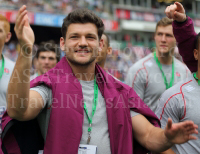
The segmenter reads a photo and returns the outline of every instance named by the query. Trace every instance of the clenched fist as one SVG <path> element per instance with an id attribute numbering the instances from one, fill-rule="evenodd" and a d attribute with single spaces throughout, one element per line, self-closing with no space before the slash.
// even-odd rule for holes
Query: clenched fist
<path id="1" fill-rule="evenodd" d="M 185 10 L 181 3 L 177 2 L 174 3 L 174 4 L 167 7 L 165 11 L 166 16 L 171 19 L 175 20 L 179 22 L 182 22 L 186 20 L 186 17 Z"/>

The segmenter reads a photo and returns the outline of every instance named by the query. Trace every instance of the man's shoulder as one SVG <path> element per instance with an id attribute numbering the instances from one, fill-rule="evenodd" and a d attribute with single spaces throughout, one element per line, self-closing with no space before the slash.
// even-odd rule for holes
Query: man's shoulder
<path id="1" fill-rule="evenodd" d="M 169 99 L 179 97 L 179 94 L 183 93 L 182 92 L 182 87 L 189 84 L 191 80 L 191 76 L 189 76 L 189 77 L 177 83 L 170 88 L 165 91 L 162 95 L 161 98 L 166 101 Z"/>
<path id="2" fill-rule="evenodd" d="M 151 63 L 151 61 L 153 58 L 152 54 L 150 54 L 145 57 L 141 59 L 132 65 L 129 70 L 130 72 L 134 72 L 140 70 L 140 69 L 145 67 L 147 63 L 150 67 L 150 64 L 152 67 L 153 63 Z"/>
<path id="3" fill-rule="evenodd" d="M 175 67 L 180 68 L 178 69 L 182 68 L 180 69 L 185 69 L 189 70 L 187 66 L 182 62 L 176 58 L 174 56 Z"/>
<path id="4" fill-rule="evenodd" d="M 110 80 L 106 81 L 111 83 L 108 85 L 112 85 L 113 88 L 117 90 L 124 91 L 128 91 L 133 88 L 130 87 L 130 86 L 124 83 L 112 75 L 108 72 L 106 72 L 108 75 L 108 79 Z"/>

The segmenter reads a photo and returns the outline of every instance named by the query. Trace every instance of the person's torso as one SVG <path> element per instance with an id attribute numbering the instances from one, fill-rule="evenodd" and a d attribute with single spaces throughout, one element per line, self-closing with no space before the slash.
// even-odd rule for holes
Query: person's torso
<path id="1" fill-rule="evenodd" d="M 108 125 L 106 109 L 106 105 L 103 97 L 99 89 L 98 92 L 98 99 L 96 111 L 92 120 L 92 127 L 91 136 L 90 145 L 97 145 L 97 150 L 98 154 L 103 154 L 103 153 L 107 154 L 111 154 L 110 145 L 110 141 L 108 129 Z M 84 101 L 86 104 L 88 111 L 90 117 L 92 114 L 92 108 L 94 97 L 94 81 L 80 81 L 82 88 L 83 93 Z M 80 144 L 87 144 L 88 134 L 88 129 L 89 123 L 88 118 L 85 111 L 84 112 L 84 118 L 83 131 L 82 138 L 80 142 Z"/>
<path id="2" fill-rule="evenodd" d="M 140 69 L 143 68 L 140 72 L 142 77 L 144 78 L 143 80 L 145 83 L 144 95 L 143 100 L 151 109 L 151 110 L 155 112 L 156 108 L 157 108 L 158 100 L 162 94 L 166 89 L 166 85 L 163 78 L 162 73 L 155 60 L 153 56 L 153 54 L 149 54 L 143 61 L 142 64 L 144 65 L 136 66 Z M 188 76 L 189 72 L 189 71 L 185 65 L 181 62 L 174 58 L 174 76 L 173 85 L 174 85 L 178 82 L 184 79 Z M 162 69 L 167 80 L 168 85 L 169 85 L 171 80 L 172 74 L 172 65 L 168 65 L 160 64 L 162 65 Z"/>
<path id="3" fill-rule="evenodd" d="M 10 77 L 11 77 L 14 66 L 14 62 L 13 62 L 7 58 L 5 56 L 4 58 L 4 69 L 2 77 L 0 79 L 0 122 L 1 124 L 1 120 L 3 115 L 6 110 L 7 105 L 6 101 L 6 97 L 8 86 L 9 80 L 10 82 Z M 0 72 L 2 68 L 2 58 L 0 61 Z M 0 126 L 0 135 L 1 133 L 1 128 Z M 18 76 L 19 75 L 15 76 L 18 77 Z M 10 97 L 12 97 L 11 95 Z"/>
<path id="4" fill-rule="evenodd" d="M 14 62 L 13 62 L 4 56 L 4 71 L 2 76 L 0 80 L 0 106 L 6 107 L 6 95 L 9 81 L 12 74 L 12 72 L 14 68 Z M 0 68 L 2 68 L 2 60 L 0 60 Z M 16 72 L 16 78 L 19 78 L 19 76 Z M 19 81 L 20 83 L 20 78 Z"/>
<path id="5" fill-rule="evenodd" d="M 181 85 L 176 88 L 177 95 L 174 96 L 178 102 L 180 104 L 176 105 L 179 106 L 180 113 L 178 115 L 180 118 L 180 122 L 187 121 L 185 120 L 190 120 L 194 122 L 195 124 L 199 126 L 200 124 L 200 119 L 199 121 L 200 113 L 200 102 L 199 104 L 200 96 L 200 87 L 193 77 L 192 74 L 190 77 L 183 82 L 181 82 Z M 197 137 L 197 140 L 191 140 L 183 144 L 173 146 L 172 149 L 176 154 L 198 154 L 200 151 L 200 134 L 196 135 L 197 134 L 192 134 Z M 200 132 L 200 126 L 198 129 L 198 132 Z"/>

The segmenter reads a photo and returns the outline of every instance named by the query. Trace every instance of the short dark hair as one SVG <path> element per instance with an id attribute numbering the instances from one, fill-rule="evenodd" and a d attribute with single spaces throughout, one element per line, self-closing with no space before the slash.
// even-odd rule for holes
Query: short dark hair
<path id="1" fill-rule="evenodd" d="M 39 56 L 39 55 L 41 52 L 45 52 L 50 51 L 56 53 L 56 59 L 58 63 L 60 60 L 60 55 L 61 55 L 60 51 L 61 53 L 60 49 L 55 42 L 51 40 L 52 41 L 42 42 L 41 42 L 36 53 L 36 57 L 38 60 Z"/>
<path id="2" fill-rule="evenodd" d="M 92 23 L 96 25 L 98 32 L 98 36 L 100 41 L 102 35 L 104 31 L 104 25 L 102 20 L 96 15 L 91 11 L 87 9 L 77 9 L 72 12 L 70 13 L 69 14 L 68 16 L 64 18 L 61 30 L 62 34 L 62 36 L 65 40 L 66 36 L 66 35 L 69 25 L 73 23 L 81 23 L 83 24 L 88 23 Z"/>
<path id="3" fill-rule="evenodd" d="M 104 36 L 105 34 L 107 41 L 107 46 L 110 47 L 110 39 L 108 35 L 109 34 L 103 33 Z"/>

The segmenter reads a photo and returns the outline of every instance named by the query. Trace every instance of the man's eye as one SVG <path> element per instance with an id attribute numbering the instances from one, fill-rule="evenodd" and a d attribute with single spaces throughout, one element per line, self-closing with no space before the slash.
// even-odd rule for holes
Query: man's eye
<path id="1" fill-rule="evenodd" d="M 71 38 L 77 38 L 77 36 L 71 36 Z"/>
<path id="2" fill-rule="evenodd" d="M 90 38 L 95 39 L 95 38 L 91 36 L 87 37 Z"/>
<path id="3" fill-rule="evenodd" d="M 168 37 L 174 37 L 171 35 L 165 35 Z"/>

